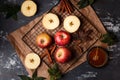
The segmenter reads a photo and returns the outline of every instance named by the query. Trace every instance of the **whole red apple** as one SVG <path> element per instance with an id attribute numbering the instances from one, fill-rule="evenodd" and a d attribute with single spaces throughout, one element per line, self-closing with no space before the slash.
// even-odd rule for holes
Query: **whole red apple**
<path id="1" fill-rule="evenodd" d="M 60 47 L 62 48 L 58 48 L 55 53 L 54 56 L 56 61 L 60 63 L 63 63 L 68 62 L 71 58 L 71 53 L 69 49 L 64 47 Z"/>
<path id="2" fill-rule="evenodd" d="M 54 37 L 56 44 L 60 46 L 64 46 L 70 42 L 71 37 L 69 33 L 65 31 L 60 31 L 56 32 L 56 33 Z"/>
<path id="3" fill-rule="evenodd" d="M 42 48 L 46 48 L 46 47 L 50 46 L 50 45 L 52 42 L 52 38 L 46 33 L 42 33 L 38 35 L 36 39 L 36 42 L 38 46 Z"/>

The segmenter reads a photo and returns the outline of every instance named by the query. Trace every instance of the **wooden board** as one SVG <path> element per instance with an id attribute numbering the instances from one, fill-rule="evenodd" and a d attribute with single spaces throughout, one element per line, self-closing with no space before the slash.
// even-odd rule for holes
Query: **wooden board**
<path id="1" fill-rule="evenodd" d="M 13 32 L 8 35 L 8 38 L 16 50 L 18 55 L 20 58 L 24 66 L 24 59 L 27 54 L 31 52 L 33 52 L 29 46 L 27 45 L 26 44 L 22 39 L 25 34 L 32 29 L 34 25 L 35 26 L 38 21 L 41 21 L 39 20 L 43 17 L 41 16 L 32 21 L 28 24 L 24 26 L 23 26 L 17 30 Z M 85 8 L 80 10 L 80 11 L 89 21 L 90 22 L 96 27 L 99 31 L 100 32 L 103 34 L 107 33 L 106 32 L 106 31 L 103 26 L 99 19 L 92 8 L 89 6 Z M 40 67 L 39 66 L 38 72 L 39 76 L 41 76 L 49 78 L 49 76 L 47 72 L 48 67 L 43 61 Z M 81 64 L 86 61 L 86 52 L 80 59 L 70 66 L 69 70 L 68 68 L 66 72 L 70 71 L 71 70 L 77 66 Z M 95 45 L 104 46 L 104 47 L 107 46 L 103 44 L 99 41 L 95 43 Z M 76 4 L 78 0 L 77 1 L 73 0 L 70 1 L 76 6 L 77 9 L 79 7 L 77 6 L 76 5 Z M 33 72 L 33 70 L 30 70 L 26 68 L 26 69 L 31 76 Z M 49 80 L 48 78 L 47 80 Z"/>
<path id="2" fill-rule="evenodd" d="M 71 60 L 69 62 L 62 64 L 58 63 L 59 66 L 59 70 L 60 69 L 62 73 L 66 73 L 66 72 L 71 66 L 72 65 L 75 63 L 76 63 L 76 61 L 80 59 L 85 52 L 99 40 L 101 36 L 101 32 L 100 32 L 82 15 L 80 11 L 73 6 L 74 10 L 72 13 L 62 12 L 58 11 L 58 6 L 60 5 L 58 5 L 56 6 L 49 11 L 48 13 L 53 13 L 58 15 L 61 21 L 61 24 L 57 28 L 53 30 L 49 30 L 45 29 L 43 25 L 42 24 L 42 19 L 39 21 L 37 23 L 31 30 L 24 35 L 22 39 L 23 39 L 23 40 L 32 50 L 34 52 L 37 54 L 41 55 L 40 56 L 44 55 L 46 56 L 42 57 L 42 59 L 48 66 L 49 64 L 49 68 L 50 67 L 54 65 L 50 63 L 48 59 L 48 55 L 45 55 L 46 53 L 45 49 L 41 48 L 37 45 L 36 44 L 36 37 L 41 33 L 45 32 L 51 36 L 52 37 L 54 37 L 55 33 L 61 30 L 66 30 L 63 27 L 63 22 L 66 17 L 70 15 L 75 15 L 79 18 L 81 22 L 81 26 L 80 26 L 79 30 L 78 30 L 75 32 L 70 34 L 72 38 L 70 43 L 68 44 L 70 45 L 66 45 L 67 48 L 71 48 L 70 49 L 73 55 Z M 55 45 L 56 45 L 53 41 L 53 44 L 46 48 L 50 51 L 48 52 L 51 52 L 50 48 Z M 52 53 L 52 58 L 54 55 L 54 53 Z M 57 48 L 59 47 L 61 46 L 57 46 Z M 54 58 L 53 59 L 55 62 Z M 44 15 L 43 16 L 44 18 Z"/>

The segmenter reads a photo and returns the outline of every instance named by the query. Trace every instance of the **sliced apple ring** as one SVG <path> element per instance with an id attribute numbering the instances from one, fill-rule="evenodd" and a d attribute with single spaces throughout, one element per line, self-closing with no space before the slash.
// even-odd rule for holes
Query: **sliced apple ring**
<path id="1" fill-rule="evenodd" d="M 66 17 L 63 23 L 63 25 L 64 29 L 70 33 L 72 33 L 78 30 L 80 26 L 81 23 L 80 22 L 79 18 L 77 16 L 71 15 L 67 17 Z"/>
<path id="2" fill-rule="evenodd" d="M 37 11 L 37 7 L 36 3 L 31 0 L 26 0 L 22 3 L 21 10 L 21 11 L 24 16 L 30 17 L 34 15 L 35 15 L 35 14 Z"/>
<path id="3" fill-rule="evenodd" d="M 41 60 L 39 56 L 37 54 L 33 53 L 30 53 L 26 55 L 25 59 L 24 63 L 25 61 L 25 66 L 29 69 L 36 69 L 40 64 Z"/>
<path id="4" fill-rule="evenodd" d="M 49 13 L 47 14 L 43 17 L 42 22 L 44 28 L 52 30 L 58 27 L 60 23 L 59 19 L 57 15 L 52 13 Z"/>

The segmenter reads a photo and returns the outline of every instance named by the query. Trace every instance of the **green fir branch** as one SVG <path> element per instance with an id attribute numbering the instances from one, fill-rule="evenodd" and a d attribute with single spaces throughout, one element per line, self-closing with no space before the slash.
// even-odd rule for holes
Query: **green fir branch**
<path id="1" fill-rule="evenodd" d="M 94 0 L 80 0 L 78 3 L 79 8 L 84 8 L 88 6 L 89 5 L 93 4 L 94 2 Z"/>
<path id="2" fill-rule="evenodd" d="M 5 15 L 6 19 L 13 17 L 12 18 L 15 20 L 17 20 L 17 14 L 20 10 L 20 6 L 16 4 L 9 3 L 5 4 L 6 3 L 0 3 L 0 13 L 4 13 L 6 16 Z"/>

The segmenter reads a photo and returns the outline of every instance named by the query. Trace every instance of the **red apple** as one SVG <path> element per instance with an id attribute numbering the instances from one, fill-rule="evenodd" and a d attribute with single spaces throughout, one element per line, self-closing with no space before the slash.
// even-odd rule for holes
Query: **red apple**
<path id="1" fill-rule="evenodd" d="M 50 46 L 50 45 L 52 42 L 52 38 L 46 33 L 42 33 L 38 35 L 36 39 L 36 42 L 38 46 L 42 48 L 46 48 L 46 47 Z"/>
<path id="2" fill-rule="evenodd" d="M 58 48 L 55 53 L 54 56 L 56 61 L 60 63 L 64 63 L 69 61 L 71 57 L 71 53 L 69 49 L 64 47 L 60 47 L 62 48 Z"/>
<path id="3" fill-rule="evenodd" d="M 70 42 L 71 37 L 69 33 L 65 31 L 60 31 L 56 32 L 56 33 L 54 37 L 56 44 L 60 46 L 64 46 Z"/>

